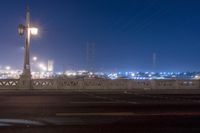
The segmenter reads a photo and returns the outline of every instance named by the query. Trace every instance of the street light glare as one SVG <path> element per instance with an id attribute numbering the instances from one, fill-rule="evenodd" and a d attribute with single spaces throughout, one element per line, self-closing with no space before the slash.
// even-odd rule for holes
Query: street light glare
<path id="1" fill-rule="evenodd" d="M 38 28 L 33 27 L 29 29 L 31 30 L 30 31 L 32 35 L 37 35 L 38 33 Z"/>

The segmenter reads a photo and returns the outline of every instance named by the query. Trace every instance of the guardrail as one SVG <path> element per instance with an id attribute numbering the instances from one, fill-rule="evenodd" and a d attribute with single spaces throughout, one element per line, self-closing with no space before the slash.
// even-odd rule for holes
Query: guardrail
<path id="1" fill-rule="evenodd" d="M 136 80 L 118 79 L 114 80 L 104 79 L 33 79 L 28 81 L 24 80 L 16 79 L 1 79 L 0 82 L 0 89 L 153 89 L 200 89 L 200 80 Z"/>

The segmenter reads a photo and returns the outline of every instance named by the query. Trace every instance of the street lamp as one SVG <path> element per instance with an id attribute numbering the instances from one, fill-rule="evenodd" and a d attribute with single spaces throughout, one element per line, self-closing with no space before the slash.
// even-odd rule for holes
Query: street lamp
<path id="1" fill-rule="evenodd" d="M 30 64 L 30 41 L 31 35 L 37 35 L 38 33 L 38 28 L 34 27 L 33 28 L 30 24 L 30 12 L 28 7 L 27 6 L 26 17 L 26 23 L 25 25 L 21 24 L 18 27 L 18 32 L 20 36 L 26 35 L 25 36 L 26 40 L 25 41 L 25 45 L 24 49 L 25 47 L 24 62 L 24 67 L 22 77 L 26 79 L 31 79 Z"/>
<path id="2" fill-rule="evenodd" d="M 26 31 L 29 37 L 31 36 L 29 35 L 37 35 L 38 33 L 38 28 L 34 27 L 28 28 L 25 26 L 21 24 L 18 26 L 18 32 L 20 36 L 23 36 L 25 33 Z"/>

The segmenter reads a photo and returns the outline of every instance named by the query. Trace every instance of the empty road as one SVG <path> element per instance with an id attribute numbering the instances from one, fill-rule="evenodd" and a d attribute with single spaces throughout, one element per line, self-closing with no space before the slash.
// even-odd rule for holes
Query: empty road
<path id="1" fill-rule="evenodd" d="M 88 132 L 134 132 L 132 131 L 141 132 L 171 132 L 176 131 L 185 132 L 199 132 L 200 130 L 199 126 L 200 122 L 200 95 L 185 95 L 172 95 L 140 94 L 129 91 L 97 92 L 93 91 L 89 92 L 84 91 L 70 92 L 31 92 L 25 91 L 27 92 L 14 92 L 0 93 L 0 131 L 9 132 L 13 132 L 13 128 L 17 132 L 50 132 L 48 133 L 55 132 Z"/>

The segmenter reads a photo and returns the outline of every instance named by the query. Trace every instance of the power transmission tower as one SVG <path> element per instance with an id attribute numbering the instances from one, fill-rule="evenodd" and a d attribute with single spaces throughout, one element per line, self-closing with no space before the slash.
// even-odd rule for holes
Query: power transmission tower
<path id="1" fill-rule="evenodd" d="M 95 61 L 95 43 L 87 43 L 87 44 L 86 48 L 87 46 L 86 51 L 86 66 L 87 64 L 86 68 L 87 66 L 87 71 L 92 72 L 94 72 L 95 67 L 94 69 L 95 65 L 94 67 Z"/>
<path id="2" fill-rule="evenodd" d="M 156 63 L 157 58 L 156 53 L 153 53 L 152 62 L 152 67 L 154 72 L 156 69 L 156 67 L 157 63 L 156 65 L 157 61 Z"/>

